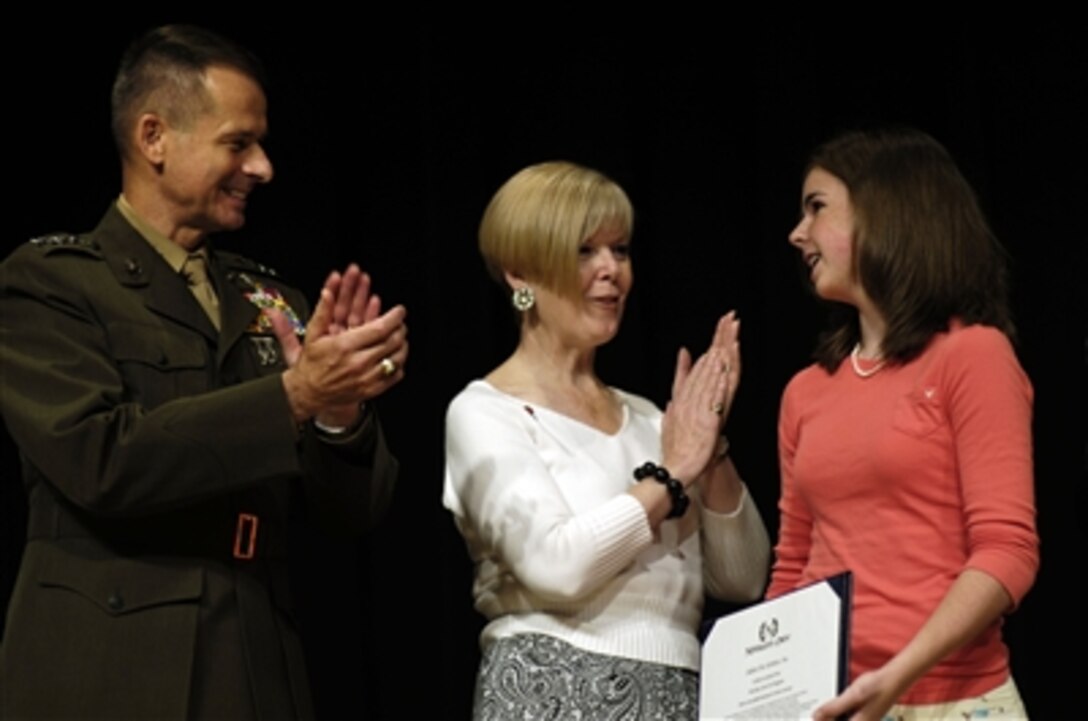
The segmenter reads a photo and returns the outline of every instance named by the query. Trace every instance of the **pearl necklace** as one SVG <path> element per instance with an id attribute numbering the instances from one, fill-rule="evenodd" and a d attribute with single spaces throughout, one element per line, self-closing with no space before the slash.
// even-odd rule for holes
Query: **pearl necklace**
<path id="1" fill-rule="evenodd" d="M 851 364 L 854 371 L 857 376 L 863 378 L 869 378 L 883 368 L 886 360 L 882 359 L 873 366 L 867 370 L 862 368 L 859 363 L 860 343 L 855 345 L 850 355 Z"/>

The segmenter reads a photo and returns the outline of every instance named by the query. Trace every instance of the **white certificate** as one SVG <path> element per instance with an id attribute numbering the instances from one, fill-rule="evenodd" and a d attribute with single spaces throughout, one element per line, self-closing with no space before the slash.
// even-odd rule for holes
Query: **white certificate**
<path id="1" fill-rule="evenodd" d="M 700 685 L 700 717 L 703 721 L 734 720 L 775 720 L 810 719 L 812 710 L 834 697 L 844 688 L 847 662 L 851 579 L 848 572 L 717 619 L 703 646 Z"/>

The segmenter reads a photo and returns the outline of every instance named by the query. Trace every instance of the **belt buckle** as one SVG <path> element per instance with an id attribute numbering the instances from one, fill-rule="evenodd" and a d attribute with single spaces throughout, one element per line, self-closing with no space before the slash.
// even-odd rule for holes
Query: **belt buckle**
<path id="1" fill-rule="evenodd" d="M 234 558 L 240 560 L 251 560 L 255 557 L 259 519 L 257 515 L 245 513 L 239 513 L 237 522 L 233 553 Z"/>

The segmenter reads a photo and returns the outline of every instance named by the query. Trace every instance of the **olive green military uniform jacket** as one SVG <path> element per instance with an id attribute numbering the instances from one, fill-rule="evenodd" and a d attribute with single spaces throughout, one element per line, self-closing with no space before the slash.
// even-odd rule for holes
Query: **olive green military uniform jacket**
<path id="1" fill-rule="evenodd" d="M 264 267 L 233 254 L 211 251 L 209 263 L 220 301 L 221 331 L 216 331 L 179 274 L 111 207 L 95 231 L 83 236 L 50 236 L 19 247 L 0 268 L 0 409 L 20 452 L 29 504 L 28 541 L 10 604 L 0 655 L 0 718 L 305 718 L 313 714 L 301 648 L 290 614 L 286 551 L 288 511 L 292 503 L 334 530 L 351 533 L 376 517 L 388 503 L 397 468 L 370 407 L 361 428 L 345 438 L 324 438 L 312 425 L 299 429 L 293 422 L 280 375 L 285 367 L 276 339 L 261 321 L 260 306 L 289 307 L 304 321 L 305 299 Z"/>

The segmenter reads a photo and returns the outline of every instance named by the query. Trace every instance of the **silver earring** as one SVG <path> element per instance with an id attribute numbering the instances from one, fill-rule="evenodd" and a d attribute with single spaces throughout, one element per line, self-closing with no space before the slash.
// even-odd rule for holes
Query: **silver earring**
<path id="1" fill-rule="evenodd" d="M 513 289 L 511 301 L 514 308 L 521 312 L 525 312 L 531 309 L 535 303 L 535 297 L 531 288 L 527 286 Z"/>

